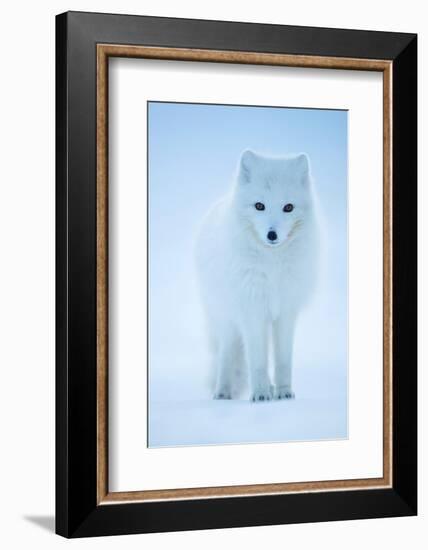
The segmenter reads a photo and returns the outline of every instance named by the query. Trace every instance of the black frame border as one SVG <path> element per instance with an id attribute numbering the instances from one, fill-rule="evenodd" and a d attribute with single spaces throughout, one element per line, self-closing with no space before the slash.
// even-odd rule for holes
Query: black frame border
<path id="1" fill-rule="evenodd" d="M 66 537 L 76 537 L 356 519 L 415 515 L 417 511 L 417 122 L 417 35 L 411 34 L 166 18 L 73 12 L 56 16 L 56 533 Z M 96 43 L 239 51 L 384 60 L 393 61 L 393 409 L 393 486 L 389 489 L 372 489 L 221 498 L 97 505 L 96 276 Z"/>

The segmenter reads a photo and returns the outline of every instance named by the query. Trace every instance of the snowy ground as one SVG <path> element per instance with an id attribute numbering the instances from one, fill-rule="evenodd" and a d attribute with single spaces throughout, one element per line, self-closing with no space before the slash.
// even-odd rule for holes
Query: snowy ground
<path id="1" fill-rule="evenodd" d="M 347 376 L 343 368 L 324 369 L 322 365 L 306 366 L 301 365 L 296 371 L 295 378 L 296 399 L 292 401 L 275 401 L 259 403 L 252 403 L 246 400 L 212 400 L 206 379 L 202 376 L 195 375 L 195 369 L 187 369 L 188 377 L 171 376 L 151 377 L 151 383 L 149 415 L 149 447 L 195 445 L 228 444 L 306 440 L 338 439 L 347 437 Z M 186 373 L 186 367 L 176 367 Z M 329 374 L 325 377 L 326 369 Z"/>

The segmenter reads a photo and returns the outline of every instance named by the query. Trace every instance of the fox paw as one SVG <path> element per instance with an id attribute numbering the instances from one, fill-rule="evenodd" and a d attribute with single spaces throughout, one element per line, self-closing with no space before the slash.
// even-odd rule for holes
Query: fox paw
<path id="1" fill-rule="evenodd" d="M 214 394 L 214 399 L 219 400 L 228 400 L 232 399 L 231 391 L 227 389 L 220 389 L 222 390 L 217 390 Z"/>
<path id="2" fill-rule="evenodd" d="M 295 399 L 295 394 L 289 386 L 278 386 L 276 389 L 275 394 L 275 398 L 279 400 L 288 400 Z"/>
<path id="3" fill-rule="evenodd" d="M 250 397 L 250 401 L 255 402 L 269 401 L 273 398 L 273 394 L 271 386 L 267 388 L 261 388 L 256 390 L 251 393 Z"/>

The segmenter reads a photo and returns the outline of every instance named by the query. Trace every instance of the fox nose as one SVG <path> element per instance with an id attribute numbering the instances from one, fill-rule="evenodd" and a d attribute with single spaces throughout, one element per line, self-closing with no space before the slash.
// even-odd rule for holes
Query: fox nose
<path id="1" fill-rule="evenodd" d="M 277 240 L 277 233 L 275 231 L 271 230 L 270 230 L 267 235 L 267 237 L 270 241 L 274 241 Z"/>

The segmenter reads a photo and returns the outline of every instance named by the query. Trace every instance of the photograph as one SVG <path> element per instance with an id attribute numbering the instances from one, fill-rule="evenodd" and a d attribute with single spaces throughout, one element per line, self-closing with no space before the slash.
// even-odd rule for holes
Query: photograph
<path id="1" fill-rule="evenodd" d="M 281 106 L 217 104 L 147 101 L 148 231 L 148 440 L 149 448 L 347 439 L 348 435 L 348 111 L 344 109 L 292 108 Z"/>

